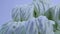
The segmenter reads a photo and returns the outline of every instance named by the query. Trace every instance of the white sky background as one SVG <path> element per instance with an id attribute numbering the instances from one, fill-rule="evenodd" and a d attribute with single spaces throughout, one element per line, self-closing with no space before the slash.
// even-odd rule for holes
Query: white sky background
<path id="1" fill-rule="evenodd" d="M 10 19 L 11 21 L 11 12 L 14 6 L 15 7 L 17 5 L 26 4 L 27 3 L 31 3 L 33 1 L 31 0 L 0 0 L 0 25 L 2 25 L 4 23 L 9 21 Z M 53 4 L 51 6 L 55 5 L 59 3 L 60 3 L 60 0 L 53 0 L 53 2 L 50 2 Z"/>

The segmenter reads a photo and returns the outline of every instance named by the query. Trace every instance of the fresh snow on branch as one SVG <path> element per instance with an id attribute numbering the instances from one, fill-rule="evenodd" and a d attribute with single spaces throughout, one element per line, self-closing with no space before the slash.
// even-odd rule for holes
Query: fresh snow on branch
<path id="1" fill-rule="evenodd" d="M 59 29 L 60 25 L 59 27 L 60 23 L 59 25 L 60 21 L 60 5 L 55 5 L 57 6 L 50 7 L 50 3 L 49 2 L 53 1 L 51 0 L 47 1 L 49 0 L 33 0 L 32 4 L 29 4 L 18 6 L 12 9 L 12 14 L 11 12 L 12 18 L 12 20 L 4 24 L 0 27 L 0 34 L 56 34 L 57 31 L 55 30 L 59 30 Z M 58 34 L 58 33 L 57 32 L 57 34 Z"/>

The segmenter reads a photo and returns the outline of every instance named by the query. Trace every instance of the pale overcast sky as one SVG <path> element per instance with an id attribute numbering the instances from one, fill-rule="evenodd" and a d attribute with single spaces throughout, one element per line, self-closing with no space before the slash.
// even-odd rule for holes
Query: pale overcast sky
<path id="1" fill-rule="evenodd" d="M 26 4 L 27 3 L 31 3 L 33 1 L 31 0 L 0 0 L 0 25 L 2 25 L 4 23 L 9 21 L 10 19 L 11 21 L 11 12 L 12 8 L 16 6 L 17 5 Z M 58 4 L 60 1 L 58 0 L 53 0 L 53 4 L 52 5 Z"/>

